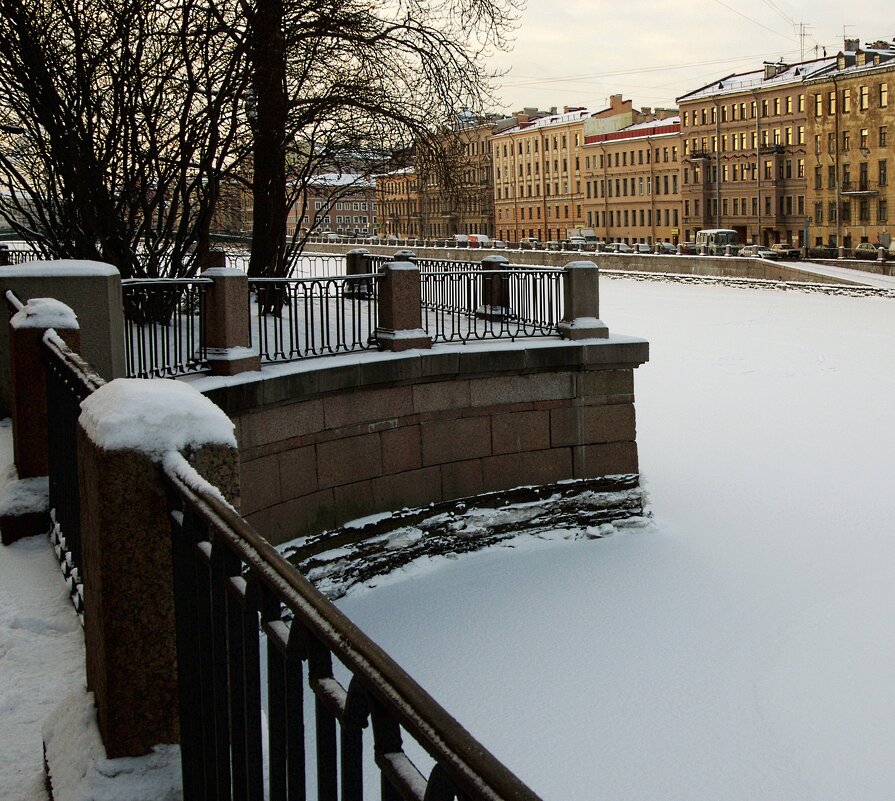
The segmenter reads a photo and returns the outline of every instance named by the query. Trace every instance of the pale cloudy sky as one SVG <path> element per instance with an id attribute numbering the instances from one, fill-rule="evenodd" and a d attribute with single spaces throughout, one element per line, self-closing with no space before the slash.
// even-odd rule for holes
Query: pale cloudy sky
<path id="1" fill-rule="evenodd" d="M 622 93 L 637 106 L 673 106 L 676 97 L 730 73 L 760 68 L 764 60 L 798 61 L 802 52 L 798 25 L 804 22 L 804 50 L 806 59 L 843 49 L 843 31 L 864 43 L 880 39 L 895 40 L 895 24 L 889 3 L 878 0 L 844 3 L 837 0 L 579 0 L 530 0 L 522 15 L 511 52 L 494 56 L 493 67 L 509 70 L 499 91 L 503 111 L 514 111 L 526 106 L 603 106 L 610 94 Z"/>

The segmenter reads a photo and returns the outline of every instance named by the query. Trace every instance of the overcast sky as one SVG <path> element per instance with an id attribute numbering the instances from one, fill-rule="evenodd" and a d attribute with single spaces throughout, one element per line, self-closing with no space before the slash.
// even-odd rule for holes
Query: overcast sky
<path id="1" fill-rule="evenodd" d="M 649 0 L 531 0 L 523 13 L 511 52 L 494 56 L 493 67 L 508 70 L 499 90 L 502 111 L 516 111 L 524 106 L 603 106 L 610 94 L 621 93 L 637 107 L 675 106 L 675 98 L 727 74 L 759 68 L 764 60 L 798 62 L 801 54 L 799 23 L 805 23 L 804 51 L 806 60 L 823 54 L 823 46 L 831 56 L 843 47 L 843 29 L 863 44 L 878 39 L 895 40 L 895 26 L 890 5 L 882 0 L 865 0 L 855 5 L 825 0 Z"/>

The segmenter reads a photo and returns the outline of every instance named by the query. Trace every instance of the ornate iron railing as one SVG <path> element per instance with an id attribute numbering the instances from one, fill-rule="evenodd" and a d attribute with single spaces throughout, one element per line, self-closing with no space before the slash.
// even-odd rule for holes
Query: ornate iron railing
<path id="1" fill-rule="evenodd" d="M 45 335 L 47 388 L 47 437 L 51 446 L 48 450 L 49 496 L 52 525 L 51 540 L 69 590 L 71 599 L 83 623 L 83 608 L 81 532 L 77 429 L 81 402 L 105 382 L 86 361 L 68 347 L 62 339 L 51 330 Z"/>
<path id="2" fill-rule="evenodd" d="M 194 472 L 183 458 L 176 454 L 165 461 L 164 472 L 170 488 L 184 799 L 318 799 L 322 801 L 361 801 L 364 790 L 364 729 L 372 722 L 372 758 L 379 773 L 379 796 L 386 801 L 448 801 L 455 798 L 471 801 L 538 801 L 537 796 L 477 742 L 407 674 L 291 566 Z M 269 781 L 265 797 L 262 740 L 262 649 L 258 623 L 266 636 L 267 704 L 269 735 L 267 766 Z M 405 733 L 424 749 L 436 763 L 426 778 L 404 753 L 403 741 Z M 305 736 L 304 668 L 313 698 L 314 735 Z M 307 792 L 306 759 L 315 761 L 316 791 Z M 350 675 L 347 690 L 334 674 L 334 658 Z"/>
<path id="3" fill-rule="evenodd" d="M 205 339 L 204 298 L 206 287 L 212 283 L 210 279 L 141 279 L 122 279 L 122 300 L 124 309 L 126 373 L 128 377 L 168 377 L 203 371 L 208 368 L 207 352 Z"/>
<path id="4" fill-rule="evenodd" d="M 559 269 L 522 269 L 516 267 L 506 270 L 458 270 L 421 272 L 421 295 L 423 327 L 435 341 L 467 341 L 473 339 L 530 337 L 555 335 L 563 314 L 563 271 Z"/>
<path id="5" fill-rule="evenodd" d="M 336 275 L 341 275 L 345 273 L 345 254 L 334 254 L 306 252 L 299 255 L 290 273 L 290 278 L 315 278 Z M 250 254 L 247 250 L 226 250 L 227 267 L 233 267 L 248 273 Z"/>
<path id="6" fill-rule="evenodd" d="M 255 331 L 262 362 L 290 361 L 308 357 L 378 348 L 374 336 L 377 324 L 377 291 L 378 275 L 367 274 L 349 276 L 333 276 L 315 279 L 249 278 L 250 293 L 254 300 Z"/>

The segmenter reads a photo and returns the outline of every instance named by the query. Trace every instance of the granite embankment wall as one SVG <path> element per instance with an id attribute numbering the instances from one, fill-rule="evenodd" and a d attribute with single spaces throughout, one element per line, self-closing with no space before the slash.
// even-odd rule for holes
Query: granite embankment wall
<path id="1" fill-rule="evenodd" d="M 274 544 L 325 530 L 364 515 L 526 485 L 638 472 L 632 369 L 648 359 L 647 341 L 615 336 L 607 340 L 480 345 L 317 361 L 305 370 L 253 379 L 246 374 L 237 382 L 202 390 L 235 421 L 239 443 L 242 514 Z"/>
<path id="2" fill-rule="evenodd" d="M 354 249 L 363 248 L 372 253 L 391 256 L 400 250 L 410 250 L 420 257 L 466 261 L 479 261 L 488 255 L 502 255 L 513 264 L 533 266 L 562 267 L 572 261 L 585 260 L 594 262 L 600 269 L 612 270 L 742 278 L 779 281 L 835 284 L 860 283 L 820 275 L 804 270 L 792 263 L 785 264 L 752 258 L 640 254 L 623 254 L 580 252 L 453 248 L 421 248 L 378 245 L 353 245 L 317 243 L 308 246 L 313 252 L 342 254 Z M 846 266 L 840 261 L 837 266 Z"/>

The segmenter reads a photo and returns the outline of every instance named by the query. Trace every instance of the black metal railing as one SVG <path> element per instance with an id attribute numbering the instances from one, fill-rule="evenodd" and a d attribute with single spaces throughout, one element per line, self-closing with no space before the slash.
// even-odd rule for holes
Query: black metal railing
<path id="1" fill-rule="evenodd" d="M 336 275 L 341 275 L 345 273 L 345 254 L 303 252 L 297 259 L 290 272 L 289 278 L 317 278 Z M 247 250 L 226 250 L 227 266 L 242 270 L 244 272 L 248 273 L 250 254 Z"/>
<path id="2" fill-rule="evenodd" d="M 208 368 L 205 334 L 204 296 L 211 279 L 192 278 L 188 279 L 126 279 L 121 282 L 124 313 L 126 372 L 127 377 L 168 377 L 204 371 Z"/>
<path id="3" fill-rule="evenodd" d="M 262 363 L 296 360 L 302 358 L 377 348 L 374 336 L 377 325 L 377 287 L 379 274 L 335 276 L 314 279 L 249 278 L 250 296 L 253 300 L 257 340 L 255 344 L 260 353 Z"/>
<path id="4" fill-rule="evenodd" d="M 484 801 L 538 801 L 537 796 L 486 750 L 393 661 L 261 537 L 198 476 L 180 455 L 167 458 L 163 467 L 170 492 L 184 801 L 219 799 L 304 799 L 361 801 L 364 791 L 364 728 L 372 723 L 372 759 L 380 777 L 376 796 L 388 801 Z M 426 778 L 404 752 L 405 733 L 436 762 Z M 313 733 L 305 733 L 304 670 L 313 699 Z M 268 714 L 267 788 L 262 743 L 262 707 Z M 264 689 L 259 625 L 266 637 L 266 706 L 262 701 Z M 316 790 L 307 788 L 307 759 L 315 760 Z M 351 676 L 346 688 L 334 674 L 334 659 Z"/>
<path id="5" fill-rule="evenodd" d="M 555 335 L 563 314 L 563 269 L 534 269 L 513 267 L 505 270 L 458 270 L 421 272 L 422 326 L 435 341 L 466 341 L 474 339 L 531 337 Z"/>
<path id="6" fill-rule="evenodd" d="M 80 501 L 77 433 L 81 402 L 105 382 L 87 362 L 69 348 L 61 338 L 52 331 L 48 331 L 44 338 L 46 362 L 47 400 L 47 433 L 48 439 L 49 501 L 52 524 L 51 540 L 69 590 L 71 599 L 83 623 L 83 605 Z"/>

